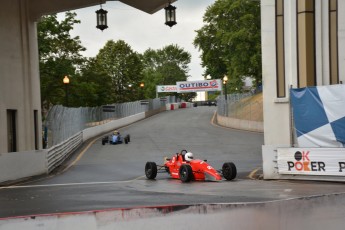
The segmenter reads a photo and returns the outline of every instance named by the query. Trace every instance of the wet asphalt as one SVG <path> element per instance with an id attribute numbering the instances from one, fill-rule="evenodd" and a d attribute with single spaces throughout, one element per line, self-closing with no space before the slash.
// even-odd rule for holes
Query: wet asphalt
<path id="1" fill-rule="evenodd" d="M 85 143 L 59 171 L 44 178 L 37 178 L 33 181 L 0 188 L 0 217 L 7 217 L 68 212 L 78 212 L 92 210 L 100 210 L 114 208 L 133 208 L 137 207 L 186 204 L 263 202 L 293 199 L 305 197 L 321 196 L 327 194 L 342 194 L 345 190 L 343 183 L 296 181 L 269 181 L 256 179 L 261 170 L 262 161 L 261 150 L 263 143 L 263 134 L 230 129 L 214 125 L 212 121 L 214 115 L 215 107 L 197 107 L 183 110 L 167 111 L 120 129 L 121 135 L 130 134 L 131 142 L 127 145 L 102 145 L 101 139 L 93 139 L 89 148 Z M 235 162 L 239 176 L 233 181 L 183 183 L 178 180 L 171 179 L 168 174 L 159 174 L 155 180 L 147 180 L 144 175 L 144 169 L 146 161 L 153 161 L 161 165 L 165 156 L 170 156 L 183 149 L 193 152 L 195 158 L 205 159 L 215 168 L 220 168 L 224 162 Z"/>

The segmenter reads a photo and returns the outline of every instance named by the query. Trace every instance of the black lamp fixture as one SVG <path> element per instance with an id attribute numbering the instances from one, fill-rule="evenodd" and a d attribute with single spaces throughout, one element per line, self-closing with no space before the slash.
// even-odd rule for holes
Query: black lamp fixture
<path id="1" fill-rule="evenodd" d="M 165 9 L 166 22 L 164 23 L 169 26 L 170 27 L 171 27 L 177 24 L 176 19 L 176 7 L 172 6 L 169 2 L 169 5 L 163 9 Z"/>
<path id="2" fill-rule="evenodd" d="M 107 13 L 108 13 L 107 11 L 102 9 L 102 5 L 101 4 L 101 9 L 97 10 L 96 12 L 97 20 L 97 24 L 96 28 L 100 29 L 102 31 L 107 28 L 108 28 L 107 23 Z"/>

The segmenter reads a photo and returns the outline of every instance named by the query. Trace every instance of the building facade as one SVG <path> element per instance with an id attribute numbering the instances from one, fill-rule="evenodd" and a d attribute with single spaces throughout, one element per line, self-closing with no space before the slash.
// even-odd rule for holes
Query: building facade
<path id="1" fill-rule="evenodd" d="M 281 147 L 296 147 L 294 139 L 294 131 L 292 127 L 292 119 L 289 100 L 289 88 L 300 88 L 308 86 L 314 86 L 338 84 L 342 84 L 345 80 L 345 1 L 337 0 L 261 0 L 261 7 L 263 78 L 264 116 L 264 145 L 262 149 L 263 159 L 264 179 L 271 179 L 281 178 L 276 169 L 276 148 Z"/>

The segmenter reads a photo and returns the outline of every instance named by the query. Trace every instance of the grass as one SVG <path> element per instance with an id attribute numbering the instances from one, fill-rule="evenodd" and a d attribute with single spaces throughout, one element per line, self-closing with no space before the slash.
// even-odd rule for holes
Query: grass
<path id="1" fill-rule="evenodd" d="M 259 121 L 263 122 L 263 99 L 262 92 L 251 97 L 245 98 L 235 103 L 229 105 L 228 110 L 229 117 L 231 117 L 244 120 Z"/>

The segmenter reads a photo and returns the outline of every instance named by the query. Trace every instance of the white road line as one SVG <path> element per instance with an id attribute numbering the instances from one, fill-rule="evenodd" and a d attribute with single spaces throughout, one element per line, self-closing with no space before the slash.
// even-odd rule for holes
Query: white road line
<path id="1" fill-rule="evenodd" d="M 28 185 L 16 186 L 12 186 L 4 187 L 0 188 L 0 190 L 5 189 L 30 188 L 49 187 L 55 187 L 72 186 L 76 186 L 91 185 L 95 185 L 110 184 L 114 184 L 129 183 L 140 179 L 146 177 L 144 176 L 140 176 L 131 180 L 123 181 L 118 181 L 100 182 L 93 182 L 75 183 L 56 184 L 37 185 Z"/>

